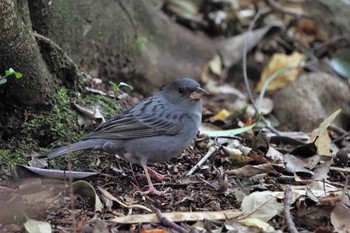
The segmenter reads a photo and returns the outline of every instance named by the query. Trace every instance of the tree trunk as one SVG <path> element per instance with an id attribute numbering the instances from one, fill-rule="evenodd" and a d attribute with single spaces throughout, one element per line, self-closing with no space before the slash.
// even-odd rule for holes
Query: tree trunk
<path id="1" fill-rule="evenodd" d="M 50 5 L 44 0 L 30 0 L 29 5 L 31 17 L 34 30 L 56 42 L 84 71 L 105 80 L 111 80 L 116 82 L 125 81 L 134 85 L 138 91 L 142 91 L 145 94 L 151 94 L 170 81 L 181 76 L 191 76 L 198 79 L 202 67 L 214 55 L 214 44 L 204 36 L 196 34 L 176 24 L 163 14 L 157 6 L 158 0 L 139 0 L 135 1 L 123 0 L 104 0 L 96 1 L 92 0 L 78 1 L 54 0 Z"/>
<path id="2" fill-rule="evenodd" d="M 14 153 L 8 157 L 13 158 L 32 149 L 37 150 L 39 146 L 44 147 L 60 139 L 67 141 L 64 135 L 68 132 L 75 133 L 79 131 L 74 113 L 70 107 L 70 97 L 77 92 L 69 92 L 75 86 L 71 85 L 85 81 L 79 72 L 89 73 L 93 78 L 103 79 L 107 85 L 110 80 L 116 82 L 123 81 L 133 85 L 135 89 L 149 95 L 173 79 L 183 76 L 190 76 L 199 80 L 200 70 L 215 53 L 214 44 L 202 35 L 198 35 L 174 23 L 160 11 L 159 0 L 91 0 L 77 1 L 57 0 L 53 1 L 41 0 L 0 0 L 0 13 L 2 22 L 0 24 L 0 73 L 11 67 L 25 76 L 19 80 L 9 76 L 8 82 L 0 86 L 0 151 L 6 149 L 5 154 Z M 56 105 L 51 109 L 45 107 L 55 101 Z M 63 84 L 66 88 L 57 88 Z"/>
<path id="3" fill-rule="evenodd" d="M 79 65 L 80 70 L 107 81 L 111 80 L 116 82 L 125 81 L 135 85 L 135 89 L 147 94 L 151 94 L 170 81 L 181 76 L 190 76 L 198 80 L 202 66 L 214 55 L 214 45 L 204 36 L 198 35 L 174 23 L 164 15 L 156 6 L 157 1 L 148 0 L 132 1 L 125 0 L 77 1 L 58 0 L 50 2 L 43 0 L 34 0 L 26 2 L 20 1 L 21 5 L 16 5 L 13 0 L 6 0 L 0 2 L 0 11 L 4 19 L 4 23 L 0 25 L 1 34 L 0 49 L 1 54 L 0 67 L 3 70 L 11 67 L 24 74 L 24 78 L 17 80 L 11 78 L 7 84 L 0 88 L 0 93 L 3 105 L 10 102 L 26 106 L 46 105 L 52 101 L 51 97 L 58 82 L 76 78 L 71 73 L 67 72 L 66 65 L 63 59 L 57 59 L 58 53 L 49 46 L 39 42 L 40 50 L 31 32 L 31 28 L 60 46 L 65 53 Z"/>
<path id="4" fill-rule="evenodd" d="M 17 9 L 25 9 L 25 5 L 19 8 L 17 8 L 13 0 L 2 0 L 0 3 L 0 12 L 2 19 L 2 23 L 0 23 L 0 55 L 0 71 L 3 73 L 5 69 L 13 68 L 17 71 L 23 73 L 23 78 L 19 79 L 9 77 L 7 83 L 0 86 L 1 105 L 5 106 L 20 105 L 35 107 L 52 104 L 52 93 L 54 92 L 55 82 L 53 82 L 52 76 L 48 70 L 39 50 L 38 46 L 31 32 L 31 29 L 24 22 Z"/>

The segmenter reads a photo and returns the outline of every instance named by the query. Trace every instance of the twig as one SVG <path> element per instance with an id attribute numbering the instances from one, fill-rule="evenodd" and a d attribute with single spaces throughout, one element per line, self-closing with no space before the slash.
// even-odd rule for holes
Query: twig
<path id="1" fill-rule="evenodd" d="M 195 170 L 199 167 L 214 153 L 219 150 L 219 146 L 217 144 L 213 143 L 214 144 L 210 146 L 207 153 L 206 154 L 195 166 L 191 168 L 191 170 L 185 175 L 188 176 L 189 176 L 193 174 Z"/>
<path id="2" fill-rule="evenodd" d="M 257 109 L 253 95 L 249 84 L 247 72 L 247 59 L 248 45 L 248 41 L 249 41 L 251 36 L 251 32 L 256 22 L 260 16 L 260 12 L 258 11 L 256 15 L 254 17 L 252 21 L 249 26 L 246 40 L 244 41 L 243 50 L 242 64 L 243 72 L 243 76 L 249 99 L 253 106 L 256 112 L 258 113 L 258 109 Z"/>
<path id="3" fill-rule="evenodd" d="M 284 7 L 279 3 L 274 0 L 265 0 L 265 1 L 271 8 L 280 12 L 284 14 L 287 14 L 295 16 L 299 18 L 303 17 L 308 18 L 309 18 L 309 16 L 302 13 L 289 8 Z"/>
<path id="4" fill-rule="evenodd" d="M 321 50 L 325 51 L 329 51 L 330 48 L 328 47 L 331 45 L 335 45 L 333 44 L 339 43 L 339 40 L 344 40 L 348 43 L 350 43 L 350 41 L 347 36 L 348 35 L 342 34 L 340 35 L 336 35 L 333 37 L 327 40 L 323 43 L 319 45 L 312 49 L 312 50 L 314 53 L 318 52 L 317 54 L 319 57 L 320 53 L 317 51 Z"/>
<path id="5" fill-rule="evenodd" d="M 76 227 L 77 225 L 76 223 L 76 219 L 74 215 L 75 213 L 74 208 L 75 210 L 75 203 L 74 192 L 72 182 L 73 184 L 73 177 L 70 172 L 69 176 L 68 174 L 69 189 L 70 203 L 71 209 L 72 227 L 74 233 L 78 232 Z M 72 171 L 72 158 L 71 145 L 69 142 L 68 147 L 68 151 L 67 156 L 68 162 L 67 167 L 68 165 L 68 171 Z"/>
<path id="6" fill-rule="evenodd" d="M 0 193 L 5 192 L 13 192 L 13 193 L 17 191 L 14 189 L 3 186 L 0 186 Z"/>
<path id="7" fill-rule="evenodd" d="M 248 31 L 247 37 L 245 41 L 244 40 L 243 51 L 242 61 L 243 71 L 243 76 L 248 95 L 248 96 L 253 107 L 257 114 L 259 114 L 260 113 L 258 108 L 257 107 L 251 90 L 248 79 L 247 70 L 247 58 L 248 42 L 250 38 L 252 30 L 261 14 L 261 13 L 259 10 L 256 15 L 254 17 L 249 26 Z M 262 120 L 266 127 L 270 129 L 270 130 L 278 135 L 280 135 L 279 131 L 272 127 L 267 120 L 263 117 L 262 116 Z"/>
<path id="8" fill-rule="evenodd" d="M 268 87 L 271 82 L 279 76 L 284 73 L 291 70 L 298 68 L 303 67 L 303 63 L 296 63 L 298 64 L 293 64 L 291 65 L 278 70 L 275 72 L 270 76 L 268 78 L 264 83 L 259 96 L 258 102 L 259 106 L 257 108 L 259 112 L 260 112 L 262 108 L 262 104 L 263 98 Z"/>
<path id="9" fill-rule="evenodd" d="M 350 131 L 349 131 L 345 133 L 339 137 L 333 140 L 332 139 L 332 143 L 334 143 L 345 138 L 345 137 L 350 136 Z"/>
<path id="10" fill-rule="evenodd" d="M 162 212 L 158 209 L 155 209 L 155 211 L 156 215 L 161 222 L 162 223 L 165 225 L 170 227 L 174 229 L 179 232 L 184 233 L 188 233 L 189 231 L 178 225 L 170 220 L 164 216 Z"/>
<path id="11" fill-rule="evenodd" d="M 285 219 L 288 229 L 290 233 L 298 233 L 298 230 L 297 230 L 293 220 L 292 217 L 290 210 L 291 207 L 292 193 L 290 186 L 288 185 L 286 188 L 284 197 L 283 202 L 284 200 L 284 208 L 283 212 L 284 212 Z"/>

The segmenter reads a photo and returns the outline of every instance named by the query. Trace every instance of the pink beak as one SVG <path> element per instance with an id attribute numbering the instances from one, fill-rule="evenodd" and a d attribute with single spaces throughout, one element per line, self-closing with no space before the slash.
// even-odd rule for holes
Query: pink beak
<path id="1" fill-rule="evenodd" d="M 195 91 L 191 92 L 190 97 L 193 100 L 197 100 L 201 99 L 204 95 L 210 95 L 208 94 L 210 93 L 205 90 L 199 87 L 197 87 L 197 89 Z"/>

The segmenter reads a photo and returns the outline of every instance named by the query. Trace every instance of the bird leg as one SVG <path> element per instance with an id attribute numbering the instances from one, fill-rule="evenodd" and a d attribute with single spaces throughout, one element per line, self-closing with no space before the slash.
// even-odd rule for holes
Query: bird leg
<path id="1" fill-rule="evenodd" d="M 166 179 L 165 176 L 157 172 L 151 168 L 147 166 L 147 167 L 150 177 L 154 177 L 156 179 L 161 182 L 165 180 Z"/>
<path id="2" fill-rule="evenodd" d="M 142 164 L 143 169 L 144 169 L 148 184 L 149 187 L 147 191 L 141 192 L 140 191 L 141 195 L 143 195 L 152 194 L 162 196 L 160 195 L 164 195 L 168 190 L 162 191 L 160 191 L 156 189 L 155 188 L 152 182 L 150 176 L 149 171 L 150 167 L 149 169 L 145 164 Z M 151 170 L 155 172 L 155 171 L 151 169 Z"/>
<path id="3" fill-rule="evenodd" d="M 161 182 L 162 182 L 166 179 L 165 176 L 157 172 L 151 168 L 147 166 L 147 169 L 149 173 L 150 177 L 152 177 Z M 146 177 L 146 175 L 144 174 L 137 174 L 137 176 L 142 177 Z"/>

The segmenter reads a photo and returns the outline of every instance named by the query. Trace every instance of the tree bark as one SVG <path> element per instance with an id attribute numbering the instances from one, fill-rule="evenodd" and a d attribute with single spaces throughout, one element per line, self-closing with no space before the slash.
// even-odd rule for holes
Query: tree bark
<path id="1" fill-rule="evenodd" d="M 0 71 L 4 72 L 5 69 L 14 68 L 17 72 L 21 72 L 24 78 L 18 79 L 9 76 L 7 83 L 0 86 L 1 105 L 11 106 L 12 105 L 22 105 L 32 107 L 38 107 L 44 105 L 49 105 L 53 103 L 52 95 L 56 83 L 53 81 L 52 76 L 48 70 L 39 50 L 38 46 L 31 32 L 31 29 L 24 22 L 18 11 L 16 3 L 11 0 L 2 0 L 0 3 L 0 12 L 2 19 L 2 23 L 0 23 L 0 55 Z M 20 9 L 26 8 L 22 4 Z"/>
<path id="2" fill-rule="evenodd" d="M 176 24 L 163 14 L 157 6 L 158 0 L 139 0 L 135 1 L 123 0 L 104 0 L 96 1 L 92 0 L 78 1 L 54 0 L 50 5 L 44 0 L 30 0 L 29 5 L 33 29 L 57 43 L 84 71 L 102 79 L 115 82 L 124 81 L 135 85 L 136 90 L 147 94 L 151 94 L 170 81 L 181 76 L 189 76 L 198 79 L 201 69 L 214 53 L 214 44 L 204 36 L 196 34 Z"/>

